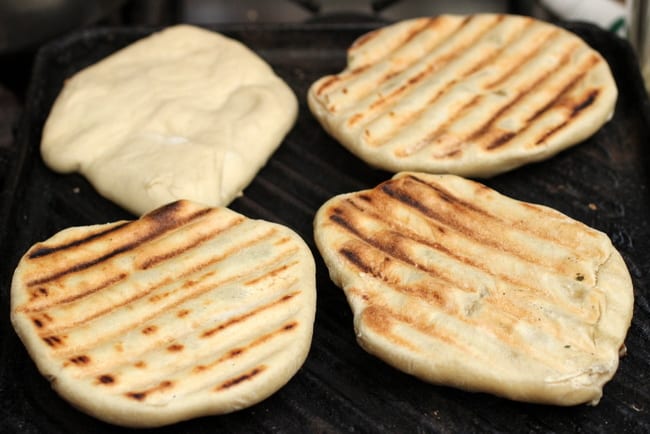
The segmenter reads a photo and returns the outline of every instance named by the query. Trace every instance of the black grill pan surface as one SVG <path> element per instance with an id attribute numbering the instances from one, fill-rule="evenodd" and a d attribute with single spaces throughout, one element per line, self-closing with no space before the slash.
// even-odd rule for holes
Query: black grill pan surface
<path id="1" fill-rule="evenodd" d="M 345 65 L 346 49 L 355 38 L 379 24 L 356 25 L 272 25 L 211 27 L 245 43 L 270 63 L 278 75 L 287 81 L 300 100 L 300 113 L 296 125 L 241 197 L 231 204 L 231 208 L 248 216 L 283 223 L 298 232 L 310 245 L 317 262 L 318 301 L 313 343 L 306 363 L 286 386 L 262 403 L 232 414 L 195 419 L 155 430 L 162 433 L 269 432 L 440 432 L 510 432 L 633 433 L 650 432 L 650 196 L 648 175 L 649 103 L 629 44 L 591 25 L 576 23 L 564 24 L 604 55 L 613 70 L 620 92 L 614 116 L 595 136 L 555 157 L 484 181 L 487 185 L 517 199 L 548 205 L 608 234 L 625 259 L 633 279 L 635 294 L 634 318 L 626 341 L 628 351 L 612 381 L 605 386 L 603 398 L 598 406 L 556 407 L 518 403 L 494 397 L 427 384 L 395 370 L 362 350 L 355 342 L 351 313 L 342 291 L 332 284 L 313 242 L 312 219 L 319 206 L 333 195 L 374 187 L 392 174 L 368 167 L 329 137 L 310 114 L 304 97 L 310 84 L 323 75 L 340 71 Z M 131 431 L 100 422 L 75 410 L 57 395 L 38 372 L 12 328 L 9 319 L 9 291 L 13 271 L 23 253 L 32 245 L 67 227 L 135 218 L 100 196 L 80 175 L 59 175 L 45 168 L 38 151 L 42 126 L 66 77 L 154 30 L 137 28 L 107 28 L 82 31 L 43 47 L 36 59 L 25 114 L 18 132 L 16 149 L 0 149 L 0 253 L 0 302 L 0 433 L 114 433 Z"/>

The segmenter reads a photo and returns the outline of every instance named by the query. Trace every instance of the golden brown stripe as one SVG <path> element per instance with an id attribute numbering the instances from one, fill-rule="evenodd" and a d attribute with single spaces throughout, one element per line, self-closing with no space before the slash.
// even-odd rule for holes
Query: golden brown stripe
<path id="1" fill-rule="evenodd" d="M 414 76 L 409 78 L 406 83 L 386 96 L 381 96 L 370 104 L 369 110 L 373 110 L 382 105 L 386 102 L 397 97 L 402 93 L 406 92 L 410 86 L 414 86 L 419 82 L 423 80 L 434 71 L 445 65 L 445 62 L 436 58 L 436 62 L 426 65 L 423 71 L 421 71 Z M 439 18 L 428 18 L 421 26 L 413 29 L 407 34 L 405 39 L 386 53 L 386 56 L 397 51 L 407 44 L 421 33 L 431 27 L 434 27 Z M 377 88 L 388 81 L 392 78 L 406 71 L 419 61 L 420 57 L 413 57 L 410 62 L 404 64 L 399 68 L 390 70 L 376 82 L 374 88 Z M 348 120 L 348 124 L 352 126 L 365 116 L 363 114 L 357 113 Z M 467 17 L 455 31 L 458 32 L 470 21 L 471 17 Z M 452 55 L 449 60 L 453 57 Z"/>
<path id="2" fill-rule="evenodd" d="M 477 95 L 470 100 L 459 106 L 455 113 L 450 111 L 444 122 L 429 133 L 423 138 L 413 145 L 400 149 L 395 153 L 400 157 L 406 157 L 415 153 L 424 148 L 433 144 L 448 130 L 449 126 L 475 108 L 477 104 L 483 97 L 482 95 Z M 463 147 L 463 143 L 458 139 L 458 148 L 448 151 L 449 156 L 462 151 L 459 147 Z M 418 116 L 410 117 L 411 124 L 427 109 L 425 108 L 419 112 Z M 442 92 L 438 93 L 431 103 L 434 103 L 436 99 L 445 93 L 449 89 L 444 89 Z M 384 143 L 391 138 L 384 137 Z M 456 82 L 450 83 L 451 88 Z M 409 125 L 403 125 L 404 129 Z"/>
<path id="3" fill-rule="evenodd" d="M 514 134 L 504 140 L 503 138 L 498 138 L 493 140 L 485 146 L 485 149 L 491 150 L 502 146 L 510 140 L 513 136 L 522 134 L 527 130 L 535 125 L 534 121 L 554 107 L 573 89 L 580 83 L 581 83 L 588 72 L 590 67 L 597 63 L 598 59 L 594 56 L 591 60 L 590 64 L 585 67 L 566 84 L 542 107 L 526 120 L 526 124 Z M 533 143 L 538 144 L 543 143 L 544 140 L 568 124 L 568 120 L 544 133 Z M 588 96 L 582 103 L 587 103 L 579 109 L 583 109 L 594 101 Z M 562 62 L 563 64 L 574 52 L 570 52 L 563 57 Z M 544 78 L 547 79 L 554 75 L 553 72 Z M 575 107 L 580 107 L 581 103 L 578 103 Z M 541 80 L 538 85 L 543 85 Z M 513 109 L 514 105 L 508 108 Z"/>
<path id="4" fill-rule="evenodd" d="M 394 290 L 402 294 L 417 298 L 428 303 L 436 305 L 444 311 L 449 312 L 453 311 L 453 306 L 449 305 L 443 293 L 436 288 L 425 284 L 413 283 L 406 285 L 402 283 L 399 277 L 391 276 L 387 269 L 394 260 L 391 256 L 384 255 L 385 251 L 379 250 L 377 255 L 377 250 L 368 249 L 363 245 L 356 245 L 357 249 L 350 246 L 343 247 L 339 250 L 339 254 L 348 259 L 349 263 L 359 270 L 377 280 L 382 282 Z"/>
<path id="5" fill-rule="evenodd" d="M 482 303 L 494 306 L 488 312 L 497 312 L 495 318 L 491 321 L 475 318 L 469 313 L 463 314 L 459 313 L 451 306 L 445 306 L 440 292 L 434 290 L 427 282 L 419 285 L 401 285 L 399 280 L 390 277 L 389 273 L 386 269 L 390 262 L 390 258 L 381 259 L 385 251 L 374 255 L 374 259 L 370 254 L 371 250 L 363 246 L 348 242 L 345 247 L 340 248 L 338 252 L 360 271 L 378 280 L 383 282 L 396 291 L 427 302 L 437 304 L 441 307 L 443 312 L 453 316 L 469 326 L 479 326 L 484 327 L 486 323 L 491 324 L 490 331 L 502 342 L 511 342 L 516 341 L 516 346 L 526 347 L 531 346 L 530 351 L 539 360 L 549 365 L 553 365 L 553 360 L 549 360 L 543 352 L 535 351 L 531 343 L 514 335 L 512 330 L 518 322 L 537 323 L 536 319 L 539 314 L 534 305 L 530 305 L 524 298 L 518 306 L 507 297 L 501 298 L 496 294 L 488 294 L 481 298 Z M 363 320 L 393 341 L 403 339 L 400 335 L 394 334 L 391 330 L 392 319 L 400 318 L 403 323 L 422 331 L 430 332 L 431 324 L 412 321 L 417 315 L 407 317 L 392 309 L 386 301 L 372 301 L 374 296 L 370 293 L 356 290 L 356 294 L 363 297 L 370 307 L 364 310 Z M 557 331 L 551 327 L 544 327 L 548 335 L 557 336 Z M 582 347 L 585 351 L 590 348 L 574 340 L 570 343 L 576 347 Z M 430 271 L 417 263 L 414 268 L 426 272 Z M 445 290 L 462 290 L 460 286 L 454 285 Z M 580 313 L 578 309 L 574 309 L 570 306 L 564 306 L 573 313 Z M 502 281 L 509 281 L 508 276 L 498 275 Z M 437 333 L 435 337 L 445 341 L 445 336 Z M 382 310 L 378 313 L 371 309 L 378 306 Z M 529 287 L 532 291 L 539 292 L 539 288 Z"/>
<path id="6" fill-rule="evenodd" d="M 457 283 L 447 274 L 417 262 L 415 258 L 408 255 L 400 246 L 404 240 L 411 241 L 432 248 L 457 261 L 471 265 L 466 258 L 461 256 L 440 244 L 423 238 L 403 227 L 396 227 L 380 213 L 358 207 L 353 201 L 347 202 L 359 212 L 381 222 L 390 230 L 378 235 L 367 235 L 359 228 L 354 226 L 353 221 L 356 219 L 344 216 L 344 211 L 340 208 L 338 213 L 330 215 L 331 220 L 354 235 L 369 246 L 393 257 L 403 263 L 425 272 L 432 277 L 444 281 L 449 284 Z M 363 272 L 369 272 L 372 270 L 366 270 L 361 255 L 349 249 L 339 252 Z"/>
<path id="7" fill-rule="evenodd" d="M 242 250 L 267 239 L 271 237 L 277 232 L 274 228 L 257 237 L 235 246 L 218 256 L 213 257 L 203 263 L 197 264 L 183 271 L 179 274 L 175 276 L 170 276 L 163 280 L 156 283 L 145 289 L 138 295 L 129 301 L 134 301 L 147 295 L 163 286 L 167 285 L 174 280 L 179 280 L 185 278 L 194 273 L 197 273 L 206 268 L 214 265 L 227 258 L 231 255 Z M 48 303 L 44 303 L 38 306 L 32 306 L 21 309 L 26 312 L 41 312 L 56 306 L 75 301 L 91 294 L 97 291 L 87 291 L 82 293 L 74 295 L 62 300 L 52 300 Z M 102 289 L 108 288 L 108 285 L 103 287 Z M 117 279 L 114 283 L 120 283 Z"/>
<path id="8" fill-rule="evenodd" d="M 233 318 L 224 323 L 205 331 L 201 335 L 202 338 L 210 338 L 223 330 L 236 324 L 240 324 L 247 319 L 252 317 L 261 312 L 287 302 L 300 293 L 300 291 L 296 291 L 285 295 L 271 302 L 261 306 L 253 310 Z"/>
<path id="9" fill-rule="evenodd" d="M 467 140 L 471 142 L 475 141 L 479 141 L 482 137 L 486 137 L 491 132 L 498 119 L 505 113 L 513 109 L 527 96 L 534 92 L 539 86 L 543 86 L 543 82 L 555 75 L 558 71 L 552 70 L 545 74 L 541 74 L 529 81 L 527 86 L 518 93 L 515 98 L 499 109 L 483 124 L 473 132 L 468 133 Z M 491 141 L 484 146 L 485 149 L 491 150 L 502 146 L 524 130 L 523 129 L 516 132 L 504 131 L 497 129 L 499 132 Z M 559 62 L 561 64 L 565 63 L 575 51 L 575 46 L 573 48 L 564 52 Z M 526 63 L 519 63 L 515 69 L 521 67 Z M 496 86 L 497 82 L 489 85 L 492 87 Z M 537 52 L 533 52 L 529 57 L 531 57 Z"/>
<path id="10" fill-rule="evenodd" d="M 428 207 L 404 189 L 396 188 L 389 184 L 384 184 L 381 188 L 382 192 L 401 203 L 406 205 L 418 211 L 430 219 L 439 222 L 448 227 L 452 228 L 457 232 L 486 246 L 502 252 L 506 252 L 513 256 L 531 264 L 540 265 L 538 257 L 532 254 L 525 254 L 525 252 L 513 250 L 509 244 L 500 242 L 495 238 L 489 238 L 479 233 L 470 227 L 462 224 L 459 220 L 452 215 L 445 215 Z M 504 226 L 504 222 L 486 211 L 452 195 L 439 187 L 430 184 L 411 176 L 410 179 L 432 190 L 442 200 L 448 203 L 455 208 L 462 208 L 469 211 L 480 214 L 482 218 L 488 218 L 495 221 Z M 463 215 L 465 211 L 459 211 L 457 215 Z"/>
<path id="11" fill-rule="evenodd" d="M 215 388 L 215 391 L 219 392 L 233 387 L 245 381 L 248 381 L 255 377 L 266 370 L 268 368 L 264 365 L 260 365 L 248 372 L 239 376 L 226 381 L 221 384 Z"/>
<path id="12" fill-rule="evenodd" d="M 368 69 L 371 65 L 364 65 L 348 71 L 346 74 L 333 75 L 324 80 L 316 91 L 316 94 L 319 95 L 323 93 L 327 88 L 338 82 L 348 81 L 352 77 L 360 75 Z"/>
<path id="13" fill-rule="evenodd" d="M 464 287 L 442 270 L 420 263 L 400 247 L 405 242 L 410 242 L 431 248 L 461 263 L 465 264 L 482 272 L 497 277 L 502 281 L 519 288 L 526 288 L 532 293 L 543 294 L 545 299 L 559 303 L 557 296 L 548 293 L 541 288 L 533 286 L 526 280 L 517 279 L 510 275 L 501 273 L 496 274 L 483 264 L 454 252 L 440 244 L 424 238 L 411 231 L 406 227 L 395 227 L 388 217 L 378 212 L 362 208 L 355 204 L 353 200 L 348 199 L 347 203 L 357 212 L 382 222 L 388 228 L 394 227 L 394 230 L 386 231 L 379 231 L 375 234 L 366 234 L 362 229 L 362 225 L 355 226 L 353 222 L 357 219 L 353 216 L 346 216 L 346 212 L 340 207 L 334 208 L 330 216 L 330 220 L 350 232 L 367 245 L 395 259 L 446 283 L 450 286 L 465 292 Z M 373 275 L 377 275 L 377 269 L 372 267 L 364 258 L 366 247 L 361 247 L 353 249 L 347 246 L 338 252 L 361 271 Z M 523 254 L 519 255 L 508 252 L 513 256 L 537 266 L 544 265 Z M 500 244 L 491 243 L 488 247 L 503 251 Z M 566 306 L 567 311 L 576 314 L 576 309 L 572 306 Z M 386 257 L 383 266 L 387 266 L 391 258 Z"/>
<path id="14" fill-rule="evenodd" d="M 255 339 L 244 346 L 239 346 L 230 350 L 225 354 L 211 362 L 206 364 L 202 364 L 195 366 L 192 370 L 195 374 L 199 374 L 214 368 L 219 365 L 230 360 L 241 357 L 243 355 L 247 352 L 259 346 L 280 335 L 290 331 L 299 326 L 298 321 L 291 321 L 274 330 Z"/>
<path id="15" fill-rule="evenodd" d="M 188 244 L 178 247 L 173 250 L 160 255 L 153 256 L 146 259 L 139 265 L 139 269 L 146 270 L 164 261 L 168 260 L 199 246 L 204 243 L 213 239 L 224 232 L 236 227 L 245 221 L 245 217 L 239 217 L 231 222 L 226 226 L 217 228 L 193 240 Z"/>
<path id="16" fill-rule="evenodd" d="M 242 357 L 248 352 L 268 342 L 274 338 L 296 329 L 300 324 L 297 320 L 292 320 L 281 325 L 276 329 L 254 339 L 246 344 L 229 349 L 223 354 L 210 362 L 192 366 L 196 362 L 189 359 L 189 363 L 179 366 L 172 372 L 167 373 L 168 378 L 187 369 L 191 369 L 191 374 L 198 376 L 222 364 Z M 120 364 L 98 367 L 93 371 L 86 370 L 83 375 L 90 377 L 96 375 L 96 371 L 100 368 L 102 372 L 109 371 L 119 371 Z M 175 344 L 166 349 L 170 351 L 178 351 L 183 349 L 183 345 Z M 137 364 L 141 367 L 147 366 L 141 359 Z M 177 379 L 175 383 L 180 384 L 183 380 Z M 129 365 L 131 362 L 127 362 L 122 365 Z M 182 338 L 177 335 L 176 339 Z"/>
<path id="17" fill-rule="evenodd" d="M 594 103 L 599 93 L 599 90 L 591 90 L 582 100 L 578 102 L 571 108 L 571 112 L 567 119 L 563 122 L 552 129 L 548 130 L 538 138 L 535 142 L 536 145 L 540 145 L 551 136 L 569 124 L 570 121 L 575 117 L 583 110 L 590 105 Z"/>
<path id="18" fill-rule="evenodd" d="M 124 395 L 129 398 L 133 399 L 137 401 L 143 401 L 152 393 L 165 391 L 173 387 L 174 387 L 174 383 L 168 380 L 165 380 L 154 386 L 150 388 L 139 391 L 126 392 Z"/>
<path id="19" fill-rule="evenodd" d="M 36 279 L 27 282 L 27 286 L 34 286 L 53 281 L 70 274 L 78 272 L 99 264 L 109 259 L 134 249 L 156 238 L 169 231 L 177 229 L 190 222 L 200 218 L 212 211 L 211 209 L 203 209 L 194 213 L 187 217 L 182 219 L 173 218 L 162 212 L 166 209 L 164 208 L 159 212 L 148 215 L 153 220 L 158 223 L 137 240 L 125 244 L 112 250 L 112 251 L 93 259 L 68 266 L 67 268 L 50 275 Z M 148 219 L 143 218 L 142 222 Z"/>
<path id="20" fill-rule="evenodd" d="M 250 280 L 242 283 L 247 286 L 252 286 L 269 278 L 273 278 L 286 271 L 293 266 L 298 265 L 299 261 L 296 260 L 286 264 L 282 264 L 282 265 L 268 272 L 261 276 L 258 276 Z"/>
<path id="21" fill-rule="evenodd" d="M 553 43 L 552 40 L 556 37 L 561 36 L 561 32 L 558 28 L 540 38 L 535 38 L 534 42 L 536 46 L 528 46 L 525 55 L 520 58 L 513 66 L 505 71 L 501 76 L 497 77 L 491 82 L 486 84 L 486 90 L 494 89 L 500 86 L 508 79 L 514 76 L 524 66 L 531 60 L 535 58 L 542 49 Z M 533 21 L 529 21 L 527 27 L 523 30 L 525 31 L 532 26 Z M 506 45 L 498 52 L 502 54 L 505 48 L 509 47 Z"/>
<path id="22" fill-rule="evenodd" d="M 471 203 L 463 200 L 455 196 L 446 190 L 442 189 L 440 186 L 429 183 L 417 177 L 410 175 L 407 180 L 414 182 L 423 187 L 433 191 L 441 200 L 454 206 L 458 206 L 471 211 L 491 220 L 505 227 L 515 227 L 519 230 L 524 231 L 538 238 L 556 243 L 563 247 L 570 248 L 573 246 L 569 243 L 564 243 L 564 238 L 560 237 L 550 237 L 531 226 L 507 221 L 490 213 L 486 210 Z M 436 215 L 433 211 L 416 199 L 410 196 L 404 191 L 394 193 L 402 196 L 406 195 L 404 203 L 416 209 L 426 216 L 430 212 Z M 537 207 L 529 207 L 528 209 L 533 212 L 540 213 L 545 212 Z M 457 219 L 452 219 L 458 225 Z"/>
<path id="23" fill-rule="evenodd" d="M 63 244 L 51 246 L 52 245 L 45 245 L 42 243 L 37 244 L 34 249 L 31 250 L 28 256 L 29 259 L 35 259 L 65 250 L 67 249 L 81 246 L 86 243 L 90 242 L 124 228 L 124 227 L 133 222 L 122 222 L 124 223 L 117 224 L 109 228 L 83 237 Z"/>
<path id="24" fill-rule="evenodd" d="M 385 257 L 384 266 L 393 258 L 420 271 L 427 273 L 431 277 L 443 281 L 451 287 L 464 292 L 471 292 L 475 290 L 458 285 L 458 279 L 454 280 L 453 276 L 437 268 L 428 266 L 419 262 L 400 247 L 404 241 L 411 242 L 433 249 L 454 260 L 490 275 L 494 275 L 502 281 L 518 287 L 528 289 L 532 292 L 540 292 L 539 288 L 531 286 L 529 282 L 518 280 L 507 274 L 500 274 L 496 275 L 487 267 L 480 263 L 447 248 L 443 245 L 424 238 L 412 232 L 407 227 L 399 227 L 394 230 L 376 235 L 368 235 L 353 224 L 354 218 L 346 218 L 341 209 L 339 213 L 330 215 L 331 220 L 355 235 L 362 242 L 388 256 Z M 367 248 L 352 249 L 348 246 L 338 252 L 361 271 L 374 276 L 378 273 L 372 266 L 363 260 Z M 362 214 L 381 221 L 387 227 L 393 226 L 390 222 L 384 219 L 380 213 L 374 213 L 366 209 L 358 209 Z M 541 265 L 535 261 L 534 265 Z M 349 203 L 356 207 L 353 202 Z"/>
<path id="25" fill-rule="evenodd" d="M 228 252 L 192 269 L 184 271 L 181 275 L 168 277 L 146 288 L 142 291 L 125 300 L 118 304 L 113 304 L 93 314 L 69 323 L 63 324 L 58 324 L 39 330 L 40 334 L 65 331 L 80 326 L 107 314 L 109 314 L 117 307 L 128 305 L 145 297 L 164 286 L 168 285 L 175 281 L 182 279 L 201 270 L 213 265 L 230 256 Z M 144 323 L 173 309 L 184 303 L 209 291 L 241 278 L 243 276 L 234 276 L 229 279 L 200 287 L 202 281 L 214 276 L 214 271 L 209 271 L 184 284 L 186 294 L 174 302 L 146 317 L 141 319 L 140 323 Z M 270 263 L 275 263 L 284 260 L 294 254 L 296 250 L 290 250 L 264 264 L 257 268 L 266 267 Z M 233 252 L 244 248 L 240 245 L 230 250 Z M 188 291 L 191 287 L 196 289 L 192 292 Z M 292 285 L 296 282 L 288 282 L 288 286 Z M 137 324 L 133 324 L 132 327 L 137 327 Z M 274 232 L 272 228 L 270 232 Z"/>
<path id="26" fill-rule="evenodd" d="M 26 305 L 18 307 L 17 310 L 29 313 L 32 312 L 36 313 L 41 312 L 53 306 L 70 303 L 107 288 L 125 280 L 129 276 L 125 273 L 121 273 L 117 275 L 110 277 L 98 285 L 87 289 L 85 291 L 54 301 L 51 303 L 35 307 L 33 307 Z"/>
<path id="27" fill-rule="evenodd" d="M 463 55 L 464 51 L 487 33 L 501 23 L 503 16 L 499 16 L 497 20 L 484 28 L 472 39 L 460 45 L 454 50 L 445 56 L 437 57 L 433 59 L 427 64 L 423 66 L 422 70 L 416 72 L 411 76 L 405 79 L 405 83 L 401 85 L 386 95 L 378 95 L 372 103 L 370 103 L 369 109 L 354 114 L 350 116 L 348 123 L 352 126 L 368 116 L 374 111 L 383 106 L 385 112 L 398 97 L 407 93 L 414 92 L 419 84 L 439 70 L 443 68 L 452 61 Z M 415 62 L 407 65 L 402 69 L 397 71 L 391 71 L 392 75 L 408 72 L 415 69 Z M 461 32 L 466 25 L 475 17 L 473 16 L 468 16 L 453 34 Z M 479 60 L 468 68 L 471 69 L 475 65 L 483 61 L 482 57 L 477 59 Z M 436 95 L 436 99 L 440 97 L 445 92 L 440 92 Z M 451 82 L 444 85 L 448 89 Z M 452 82 L 456 81 L 455 77 Z"/>

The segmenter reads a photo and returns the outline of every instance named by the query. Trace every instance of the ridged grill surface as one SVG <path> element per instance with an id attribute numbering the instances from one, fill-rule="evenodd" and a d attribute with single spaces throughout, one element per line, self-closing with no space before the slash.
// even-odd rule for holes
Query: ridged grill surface
<path id="1" fill-rule="evenodd" d="M 650 312 L 647 301 L 650 284 L 650 235 L 647 223 L 649 196 L 647 173 L 648 116 L 641 76 L 633 73 L 637 63 L 629 46 L 610 32 L 585 24 L 566 25 L 605 56 L 619 84 L 619 102 L 612 121 L 584 143 L 540 164 L 531 165 L 485 182 L 510 197 L 546 204 L 607 233 L 628 262 L 638 299 L 626 344 L 628 350 L 597 408 L 524 405 L 484 394 L 467 393 L 444 387 L 437 387 L 401 372 L 361 349 L 355 339 L 352 316 L 343 292 L 332 283 L 313 243 L 313 217 L 317 209 L 333 195 L 372 188 L 390 177 L 388 173 L 370 168 L 327 136 L 306 108 L 307 89 L 318 78 L 344 69 L 346 51 L 354 39 L 377 27 L 377 23 L 353 25 L 252 25 L 216 28 L 240 40 L 267 59 L 277 73 L 289 83 L 301 102 L 298 122 L 285 141 L 232 208 L 247 216 L 280 222 L 294 229 L 312 247 L 317 265 L 318 303 L 312 348 L 303 367 L 286 386 L 258 405 L 226 415 L 196 419 L 159 430 L 165 433 L 211 432 L 282 433 L 399 432 L 582 432 L 597 433 L 624 432 L 650 433 L 650 389 L 646 373 L 650 371 Z M 55 175 L 40 162 L 38 147 L 43 121 L 66 76 L 149 32 L 142 29 L 84 30 L 50 46 L 39 55 L 19 137 L 20 147 L 14 150 L 0 149 L 0 165 L 7 181 L 0 207 L 0 238 L 2 289 L 0 324 L 0 424 L 8 433 L 47 434 L 130 432 L 86 416 L 61 400 L 37 371 L 9 322 L 9 281 L 20 258 L 31 245 L 67 227 L 130 219 L 131 215 L 100 197 L 81 177 Z"/>

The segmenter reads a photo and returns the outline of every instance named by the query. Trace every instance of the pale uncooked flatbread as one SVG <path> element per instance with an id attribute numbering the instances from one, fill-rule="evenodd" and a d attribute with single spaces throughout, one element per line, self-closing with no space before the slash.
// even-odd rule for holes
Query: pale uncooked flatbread
<path id="1" fill-rule="evenodd" d="M 352 152 L 371 165 L 391 171 L 411 170 L 433 173 L 452 173 L 465 176 L 491 176 L 531 162 L 545 159 L 591 136 L 612 116 L 617 96 L 617 89 L 608 65 L 600 54 L 575 35 L 559 27 L 528 17 L 491 14 L 465 16 L 447 15 L 406 20 L 369 33 L 359 38 L 349 49 L 347 67 L 340 73 L 323 77 L 312 85 L 308 93 L 309 107 L 326 131 Z"/>
<path id="2" fill-rule="evenodd" d="M 76 74 L 66 82 L 51 111 L 43 131 L 41 150 L 44 162 L 56 172 L 81 172 L 102 195 L 138 215 L 178 199 L 188 199 L 212 205 L 226 206 L 245 188 L 279 145 L 295 121 L 297 114 L 297 100 L 290 89 L 261 58 L 240 43 L 214 32 L 186 25 L 177 25 L 140 40 Z"/>
<path id="3" fill-rule="evenodd" d="M 358 342 L 363 348 L 397 368 L 430 382 L 494 394 L 515 400 L 562 405 L 599 402 L 604 384 L 614 376 L 633 311 L 633 291 L 631 279 L 623 260 L 606 235 L 549 208 L 513 200 L 481 184 L 452 175 L 437 175 L 402 172 L 374 189 L 336 196 L 320 207 L 315 219 L 315 240 L 334 282 L 343 288 L 352 309 Z"/>
<path id="4" fill-rule="evenodd" d="M 281 225 L 245 217 L 226 208 L 213 208 L 182 200 L 156 210 L 136 220 L 67 229 L 30 248 L 15 270 L 11 291 L 11 321 L 38 368 L 62 397 L 89 415 L 114 424 L 135 427 L 159 426 L 190 418 L 231 412 L 258 403 L 282 387 L 301 368 L 310 347 L 315 313 L 315 268 L 310 250 L 297 234 Z"/>

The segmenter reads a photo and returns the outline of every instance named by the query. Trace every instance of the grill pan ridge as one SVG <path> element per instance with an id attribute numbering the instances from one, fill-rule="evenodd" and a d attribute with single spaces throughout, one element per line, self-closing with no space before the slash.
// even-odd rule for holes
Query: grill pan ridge
<path id="1" fill-rule="evenodd" d="M 231 208 L 252 218 L 261 218 L 287 225 L 303 237 L 316 256 L 318 300 L 313 342 L 306 364 L 285 387 L 260 404 L 229 415 L 196 419 L 156 430 L 163 433 L 196 432 L 576 432 L 650 432 L 650 209 L 649 144 L 650 106 L 630 45 L 609 33 L 584 23 L 563 23 L 607 58 L 620 90 L 614 118 L 591 138 L 545 162 L 532 164 L 485 181 L 487 185 L 517 199 L 545 204 L 608 234 L 625 259 L 633 279 L 635 291 L 635 314 L 626 342 L 628 351 L 612 381 L 605 386 L 603 399 L 597 407 L 580 406 L 566 408 L 518 403 L 482 394 L 475 394 L 428 384 L 397 371 L 363 351 L 355 341 L 350 311 L 342 291 L 334 286 L 314 246 L 311 221 L 320 204 L 334 195 L 373 187 L 392 176 L 387 172 L 370 168 L 329 137 L 310 114 L 305 99 L 308 87 L 319 77 L 340 71 L 345 65 L 345 50 L 358 36 L 378 26 L 379 22 L 359 25 L 236 25 L 208 27 L 240 40 L 262 56 L 291 87 L 299 98 L 299 119 L 285 140 L 241 197 L 231 204 Z M 0 209 L 0 249 L 2 253 L 0 299 L 0 433 L 127 432 L 78 412 L 54 393 L 45 378 L 40 376 L 9 323 L 9 290 L 12 273 L 22 254 L 33 244 L 64 228 L 135 218 L 97 194 L 83 176 L 56 174 L 45 167 L 39 155 L 40 134 L 51 105 L 67 76 L 156 29 L 146 28 L 104 28 L 81 31 L 47 45 L 37 55 L 24 116 L 19 127 L 16 150 L 0 149 L 0 170 L 4 173 Z"/>

